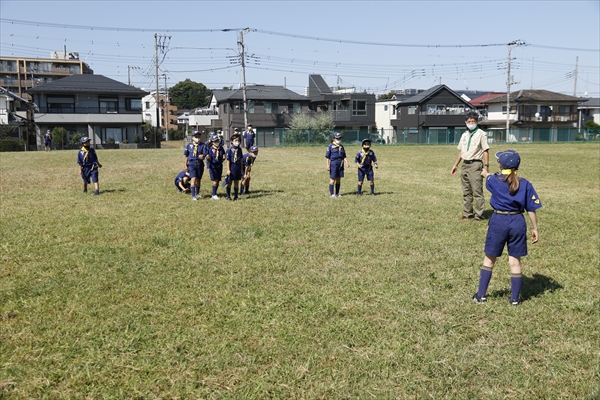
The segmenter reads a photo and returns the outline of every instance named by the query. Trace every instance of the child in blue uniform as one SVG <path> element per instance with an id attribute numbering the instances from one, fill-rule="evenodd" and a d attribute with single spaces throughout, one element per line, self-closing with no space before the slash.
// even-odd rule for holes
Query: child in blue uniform
<path id="1" fill-rule="evenodd" d="M 190 193 L 190 180 L 189 173 L 184 170 L 185 171 L 182 171 L 175 177 L 174 182 L 176 188 L 178 192 L 183 193 Z"/>
<path id="2" fill-rule="evenodd" d="M 227 168 L 228 182 L 226 187 L 227 199 L 231 201 L 238 199 L 239 183 L 242 176 L 242 163 L 243 153 L 240 147 L 240 136 L 233 134 L 231 142 L 231 146 L 226 152 Z M 231 186 L 232 182 L 234 186 L 234 195 L 233 200 L 231 197 Z"/>
<path id="3" fill-rule="evenodd" d="M 191 200 L 196 201 L 200 196 L 200 183 L 204 170 L 204 164 L 205 152 L 204 145 L 200 140 L 201 133 L 198 131 L 194 131 L 192 135 L 192 142 L 187 144 L 184 151 L 185 161 L 185 166 L 184 171 L 188 172 L 191 179 L 191 185 L 190 189 L 191 195 Z"/>
<path id="4" fill-rule="evenodd" d="M 99 189 L 98 168 L 101 168 L 102 166 L 98 159 L 95 149 L 90 147 L 90 137 L 82 137 L 80 140 L 82 147 L 78 153 L 77 162 L 80 166 L 80 175 L 83 180 L 83 193 L 87 193 L 87 185 L 90 183 L 90 179 L 94 184 L 94 191 L 93 195 L 99 195 Z"/>
<path id="5" fill-rule="evenodd" d="M 373 164 L 377 170 L 378 168 L 377 159 L 374 152 L 370 149 L 371 143 L 369 139 L 364 139 L 362 142 L 362 151 L 358 152 L 355 157 L 355 162 L 358 167 L 358 188 L 357 195 L 362 196 L 362 187 L 365 176 L 370 183 L 370 194 L 374 196 L 374 179 Z"/>
<path id="6" fill-rule="evenodd" d="M 349 165 L 346 156 L 345 148 L 341 144 L 342 134 L 334 131 L 332 142 L 328 145 L 325 157 L 326 157 L 326 167 L 330 174 L 329 193 L 330 191 L 330 198 L 341 197 L 340 193 L 341 180 L 344 176 L 344 164 L 347 168 Z M 334 191 L 334 184 L 335 186 L 335 194 Z"/>
<path id="7" fill-rule="evenodd" d="M 50 129 L 49 131 L 48 129 L 46 133 L 44 136 L 45 151 L 51 151 L 52 143 L 52 137 Z"/>
<path id="8" fill-rule="evenodd" d="M 245 141 L 245 147 L 248 151 L 250 147 L 254 146 L 254 142 L 256 134 L 253 130 L 251 124 L 247 124 L 247 130 L 243 133 L 243 137 Z"/>
<path id="9" fill-rule="evenodd" d="M 225 151 L 221 143 L 221 139 L 216 133 L 211 133 L 209 136 L 210 144 L 205 149 L 206 159 L 212 185 L 212 192 L 211 199 L 218 200 L 217 189 L 222 176 L 223 166 L 223 162 L 225 158 Z"/>
<path id="10" fill-rule="evenodd" d="M 497 258 L 502 255 L 505 244 L 507 245 L 511 275 L 511 294 L 510 303 L 516 306 L 520 304 L 520 293 L 522 281 L 522 275 L 520 257 L 527 255 L 527 228 L 523 212 L 527 210 L 532 226 L 532 244 L 539 241 L 536 210 L 542 207 L 538 195 L 530 182 L 516 175 L 521 161 L 518 153 L 512 150 L 507 150 L 495 154 L 502 172 L 491 175 L 485 169 L 480 173 L 486 179 L 486 186 L 492 195 L 490 203 L 494 210 L 489 222 L 484 251 L 485 255 L 481 270 L 478 291 L 472 298 L 477 303 L 485 303 L 487 289 L 492 276 L 492 270 Z"/>
<path id="11" fill-rule="evenodd" d="M 244 154 L 242 162 L 244 170 L 243 173 L 243 178 L 241 184 L 240 195 L 250 194 L 249 187 L 250 182 L 251 178 L 251 172 L 252 166 L 257 156 L 259 148 L 255 146 L 251 146 L 248 153 Z"/>

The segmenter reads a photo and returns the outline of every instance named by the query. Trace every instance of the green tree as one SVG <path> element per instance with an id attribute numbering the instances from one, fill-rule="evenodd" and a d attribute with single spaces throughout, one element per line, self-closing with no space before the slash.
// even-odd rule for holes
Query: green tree
<path id="1" fill-rule="evenodd" d="M 80 143 L 80 139 L 85 136 L 81 133 L 77 132 L 70 136 L 69 141 L 70 144 L 79 145 Z"/>
<path id="2" fill-rule="evenodd" d="M 290 122 L 290 128 L 285 132 L 284 141 L 287 144 L 318 143 L 327 143 L 335 126 L 333 120 L 331 113 L 327 112 L 317 112 L 316 114 L 300 113 L 294 114 Z"/>
<path id="3" fill-rule="evenodd" d="M 378 100 L 386 100 L 390 99 L 396 94 L 395 91 L 390 91 L 389 93 L 380 95 L 378 98 Z"/>
<path id="4" fill-rule="evenodd" d="M 211 90 L 201 83 L 193 82 L 189 78 L 184 81 L 178 83 L 169 90 L 169 101 L 180 109 L 191 109 L 206 106 L 209 100 L 208 97 L 212 94 Z"/>
<path id="5" fill-rule="evenodd" d="M 592 120 L 589 120 L 585 122 L 584 126 L 587 132 L 591 134 L 596 134 L 600 133 L 600 125 L 596 123 Z"/>
<path id="6" fill-rule="evenodd" d="M 54 143 L 57 148 L 61 147 L 65 144 L 69 144 L 67 142 L 67 132 L 65 128 L 61 127 L 54 127 L 51 133 L 53 140 Z"/>

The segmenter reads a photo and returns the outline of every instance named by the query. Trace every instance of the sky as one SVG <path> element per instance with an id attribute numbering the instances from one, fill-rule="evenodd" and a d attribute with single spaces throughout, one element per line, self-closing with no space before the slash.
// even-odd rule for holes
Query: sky
<path id="1" fill-rule="evenodd" d="M 600 0 L 534 1 L 351 1 L 285 1 L 175 1 L 130 0 L 110 1 L 58 1 L 0 0 L 0 54 L 4 56 L 49 58 L 52 51 L 76 52 L 98 74 L 152 91 L 155 87 L 155 34 L 159 34 L 159 87 L 170 87 L 186 79 L 202 83 L 211 89 L 239 88 L 243 81 L 238 42 L 242 36 L 246 58 L 246 84 L 280 85 L 303 95 L 310 74 L 321 74 L 332 88 L 343 87 L 379 94 L 401 89 L 427 89 L 442 82 L 455 91 L 470 90 L 506 92 L 509 48 L 512 82 L 510 90 L 539 89 L 586 97 L 600 97 Z M 518 40 L 524 44 L 508 46 Z"/>

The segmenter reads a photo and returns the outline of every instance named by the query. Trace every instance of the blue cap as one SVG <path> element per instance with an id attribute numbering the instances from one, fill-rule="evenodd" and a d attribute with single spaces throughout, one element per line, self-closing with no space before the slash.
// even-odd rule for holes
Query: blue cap
<path id="1" fill-rule="evenodd" d="M 201 135 L 200 131 L 196 131 L 198 130 L 192 132 L 192 136 L 196 136 L 199 135 L 197 136 Z"/>
<path id="2" fill-rule="evenodd" d="M 220 140 L 218 136 L 219 135 L 217 135 L 213 132 L 211 132 L 209 138 L 210 141 L 218 141 Z"/>
<path id="3" fill-rule="evenodd" d="M 339 139 L 343 138 L 343 135 L 342 134 L 338 132 L 334 132 L 333 134 L 333 138 L 335 139 Z"/>
<path id="4" fill-rule="evenodd" d="M 255 152 L 259 150 L 257 146 L 251 146 L 249 149 L 250 152 Z"/>
<path id="5" fill-rule="evenodd" d="M 502 168 L 509 169 L 518 169 L 521 161 L 521 159 L 519 155 L 516 151 L 512 150 L 508 150 L 504 151 L 496 152 L 495 156 L 500 164 Z"/>
<path id="6" fill-rule="evenodd" d="M 85 136 L 80 139 L 80 143 L 83 144 L 86 142 L 90 141 L 90 138 L 86 136 Z"/>

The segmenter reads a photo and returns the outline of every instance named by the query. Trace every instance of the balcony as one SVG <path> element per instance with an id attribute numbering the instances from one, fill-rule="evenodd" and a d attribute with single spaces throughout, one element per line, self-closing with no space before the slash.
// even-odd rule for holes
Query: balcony
<path id="1" fill-rule="evenodd" d="M 522 115 L 520 116 L 519 120 L 523 122 L 577 122 L 578 119 L 577 114 L 560 114 L 556 115 L 542 115 L 538 116 Z"/>

